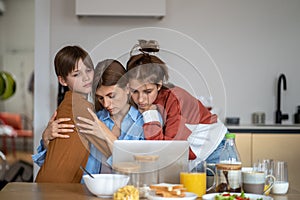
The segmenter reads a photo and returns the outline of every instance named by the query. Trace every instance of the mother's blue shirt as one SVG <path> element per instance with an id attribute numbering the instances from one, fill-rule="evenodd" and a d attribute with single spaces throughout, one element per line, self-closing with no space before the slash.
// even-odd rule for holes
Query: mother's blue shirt
<path id="1" fill-rule="evenodd" d="M 120 131 L 121 129 L 120 137 L 119 135 L 118 140 L 144 140 L 144 136 L 143 125 L 144 123 L 142 114 L 138 111 L 135 107 L 131 106 L 128 112 L 124 118 L 121 124 Z M 87 170 L 93 173 L 100 173 L 101 171 L 101 164 L 105 164 L 109 167 L 110 167 L 112 163 L 112 159 L 110 156 L 107 160 L 107 158 L 102 158 L 104 157 L 100 151 L 98 151 L 91 143 L 90 148 L 90 154 L 86 167 Z M 98 112 L 97 115 L 100 120 L 101 120 L 111 131 L 115 124 L 107 110 L 103 109 Z"/>

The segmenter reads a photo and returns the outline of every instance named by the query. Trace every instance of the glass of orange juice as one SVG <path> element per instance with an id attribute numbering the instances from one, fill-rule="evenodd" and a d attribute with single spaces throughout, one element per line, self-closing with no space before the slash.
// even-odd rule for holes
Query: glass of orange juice
<path id="1" fill-rule="evenodd" d="M 206 161 L 201 161 L 192 169 L 187 170 L 189 171 L 184 171 L 180 173 L 180 183 L 184 185 L 188 192 L 191 192 L 197 194 L 198 197 L 202 197 L 202 196 L 207 193 L 205 192 L 211 190 L 216 185 L 215 180 L 211 187 L 207 189 L 206 180 L 206 172 L 207 170 L 211 171 L 214 176 L 216 176 L 215 175 L 214 171 L 206 167 Z"/>

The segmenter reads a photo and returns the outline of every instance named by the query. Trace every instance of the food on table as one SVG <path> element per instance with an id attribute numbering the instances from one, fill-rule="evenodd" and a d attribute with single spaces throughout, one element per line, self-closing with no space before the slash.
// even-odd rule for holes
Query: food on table
<path id="1" fill-rule="evenodd" d="M 139 200 L 139 190 L 132 185 L 128 185 L 118 189 L 117 192 L 114 193 L 114 200 Z"/>
<path id="2" fill-rule="evenodd" d="M 239 196 L 239 194 L 235 194 L 225 193 L 219 194 L 215 196 L 215 200 L 250 200 L 250 198 L 246 197 L 246 196 L 243 191 Z M 257 198 L 259 199 L 255 199 L 258 200 L 264 200 L 261 198 Z"/>
<path id="3" fill-rule="evenodd" d="M 185 197 L 186 188 L 181 184 L 158 184 L 156 185 L 150 185 L 150 189 L 154 190 L 157 196 L 158 195 L 164 197 L 170 198 Z"/>

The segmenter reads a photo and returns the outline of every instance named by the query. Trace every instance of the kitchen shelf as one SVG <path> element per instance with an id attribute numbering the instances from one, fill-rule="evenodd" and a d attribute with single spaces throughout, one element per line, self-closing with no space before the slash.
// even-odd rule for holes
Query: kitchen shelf
<path id="1" fill-rule="evenodd" d="M 248 125 L 227 125 L 229 132 L 236 133 L 268 133 L 272 134 L 281 133 L 296 133 L 300 134 L 300 124 L 281 124 L 283 125 L 275 124 L 258 125 L 254 125 L 250 124 Z"/>

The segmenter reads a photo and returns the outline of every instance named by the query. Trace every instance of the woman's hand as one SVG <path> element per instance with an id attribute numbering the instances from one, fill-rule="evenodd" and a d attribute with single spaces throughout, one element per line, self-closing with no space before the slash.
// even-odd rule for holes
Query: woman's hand
<path id="1" fill-rule="evenodd" d="M 66 122 L 72 120 L 69 118 L 62 118 L 55 120 L 56 114 L 57 116 L 57 111 L 55 111 L 48 123 L 48 124 L 42 135 L 42 137 L 44 148 L 47 148 L 50 141 L 56 138 L 69 138 L 69 135 L 64 134 L 60 134 L 60 133 L 73 132 L 75 126 L 72 124 L 63 124 L 63 122 Z"/>
<path id="2" fill-rule="evenodd" d="M 91 115 L 93 119 L 94 120 L 91 120 L 87 118 L 82 117 L 78 117 L 76 118 L 84 123 L 79 123 L 75 124 L 79 127 L 79 132 L 82 133 L 88 134 L 95 135 L 101 139 L 105 140 L 106 134 L 105 134 L 108 129 L 109 133 L 110 131 L 103 122 L 100 121 L 97 116 L 92 110 L 88 108 L 88 110 Z"/>
<path id="3" fill-rule="evenodd" d="M 102 142 L 97 142 L 99 143 L 101 147 L 97 149 L 103 149 L 111 154 L 113 147 L 113 142 L 118 139 L 113 135 L 113 134 L 109 128 L 101 121 L 99 120 L 97 116 L 92 110 L 88 108 L 88 111 L 91 115 L 93 119 L 94 120 L 91 120 L 87 118 L 81 117 L 77 117 L 77 119 L 85 123 L 79 123 L 75 124 L 79 127 L 79 132 L 84 134 L 88 134 L 93 135 L 100 139 L 106 143 L 106 144 L 103 148 Z M 94 143 L 95 145 L 99 147 L 99 146 Z M 109 149 L 105 148 L 108 147 Z"/>

